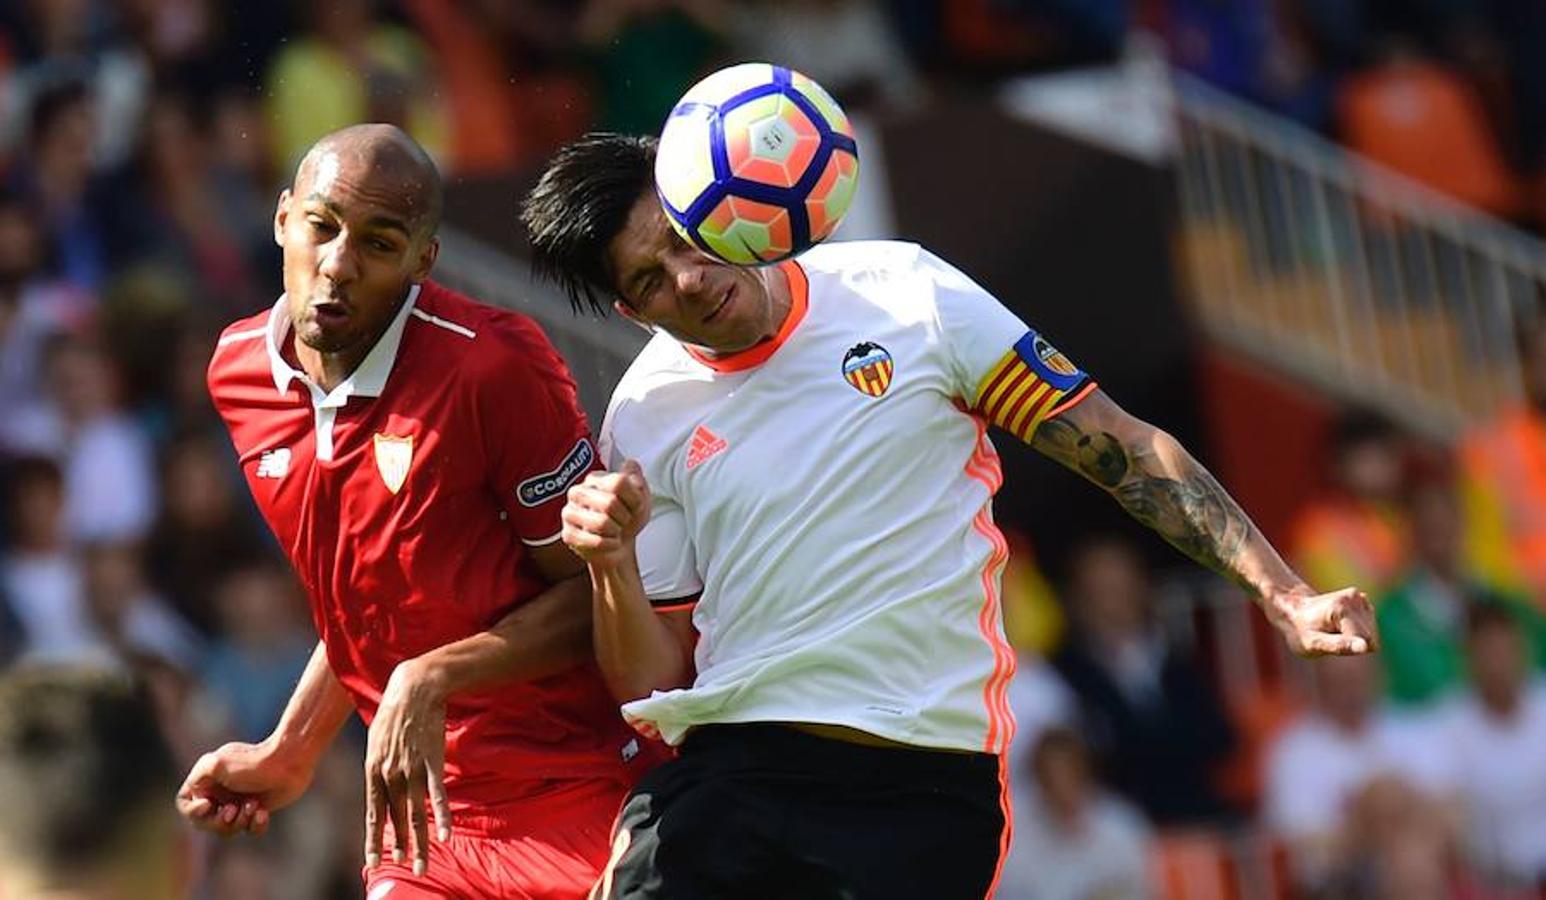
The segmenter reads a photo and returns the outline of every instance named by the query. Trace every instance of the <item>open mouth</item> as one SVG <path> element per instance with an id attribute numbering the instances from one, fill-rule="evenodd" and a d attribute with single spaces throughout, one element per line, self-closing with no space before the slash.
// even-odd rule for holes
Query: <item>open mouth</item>
<path id="1" fill-rule="evenodd" d="M 345 323 L 349 317 L 349 311 L 345 305 L 335 302 L 313 303 L 311 310 L 318 325 L 323 327 L 336 326 Z"/>
<path id="2" fill-rule="evenodd" d="M 729 305 L 735 294 L 736 289 L 733 285 L 727 289 L 721 301 L 702 319 L 705 324 L 715 321 Z"/>

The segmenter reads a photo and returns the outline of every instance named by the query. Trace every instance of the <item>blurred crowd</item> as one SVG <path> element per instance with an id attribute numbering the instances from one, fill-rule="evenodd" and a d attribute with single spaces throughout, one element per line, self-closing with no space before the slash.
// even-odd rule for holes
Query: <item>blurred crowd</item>
<path id="1" fill-rule="evenodd" d="M 451 182 L 523 176 L 559 144 L 593 127 L 652 133 L 684 86 L 723 61 L 770 58 L 807 72 L 860 113 L 950 100 L 1008 76 L 1116 58 L 1135 28 L 1162 34 L 1176 62 L 1219 86 L 1327 132 L 1477 205 L 1523 221 L 1543 219 L 1533 187 L 1546 169 L 1546 6 L 1527 0 L 1142 0 L 430 0 L 219 3 L 214 0 L 16 0 L 0 7 L 0 669 L 62 664 L 137 675 L 177 772 L 222 740 L 261 740 L 275 721 L 315 642 L 304 600 L 251 506 L 203 384 L 213 339 L 225 322 L 267 306 L 281 289 L 271 204 L 302 150 L 328 130 L 365 119 L 400 123 L 433 152 Z M 1360 583 L 1377 593 L 1387 649 L 1380 658 L 1303 666 L 1275 663 L 1257 622 L 1228 642 L 1197 626 L 1220 610 L 1156 573 L 1122 536 L 1093 536 L 1049 584 L 1022 538 L 1005 586 L 1024 659 L 1013 692 L 1023 727 L 1015 755 L 1017 840 L 1002 896 L 1064 898 L 1171 896 L 1186 879 L 1226 877 L 1229 840 L 1267 847 L 1265 872 L 1313 897 L 1476 896 L 1539 884 L 1546 871 L 1546 695 L 1535 675 L 1546 656 L 1546 329 L 1535 323 L 1526 344 L 1538 403 L 1454 448 L 1425 447 L 1372 416 L 1352 413 L 1337 437 L 1325 495 L 1308 503 L 1290 540 L 1296 560 L 1316 584 Z M 361 861 L 360 732 L 347 733 L 308 794 L 263 840 L 190 841 L 196 896 L 227 899 L 357 897 Z M 90 808 L 60 828 L 91 828 Z M 1255 668 L 1242 688 L 1240 648 Z M 0 856 L 17 846 L 0 826 Z"/>

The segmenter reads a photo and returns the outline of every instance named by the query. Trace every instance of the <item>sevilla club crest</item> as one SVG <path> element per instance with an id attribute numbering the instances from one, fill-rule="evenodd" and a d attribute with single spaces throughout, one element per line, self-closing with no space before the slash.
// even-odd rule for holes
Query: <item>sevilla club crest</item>
<path id="1" fill-rule="evenodd" d="M 406 480 L 412 456 L 413 439 L 412 435 L 398 436 L 375 433 L 374 438 L 374 453 L 378 471 L 387 489 L 393 494 L 397 494 Z"/>
<path id="2" fill-rule="evenodd" d="M 862 393 L 872 397 L 878 397 L 885 393 L 891 382 L 894 371 L 894 361 L 886 349 L 872 342 L 863 342 L 846 351 L 842 365 L 842 373 L 849 384 Z"/>

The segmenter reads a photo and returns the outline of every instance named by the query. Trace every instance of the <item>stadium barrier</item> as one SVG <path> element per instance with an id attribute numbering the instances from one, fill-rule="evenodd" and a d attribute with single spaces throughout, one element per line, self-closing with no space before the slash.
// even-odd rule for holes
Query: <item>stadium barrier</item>
<path id="1" fill-rule="evenodd" d="M 1515 315 L 1546 296 L 1546 244 L 1379 165 L 1356 156 L 1304 128 L 1238 100 L 1184 73 L 1173 73 L 1174 162 L 1179 198 L 1179 244 L 1185 291 L 1200 326 L 1215 340 L 1346 400 L 1371 404 L 1419 432 L 1444 440 L 1520 398 L 1522 390 L 1515 336 Z"/>

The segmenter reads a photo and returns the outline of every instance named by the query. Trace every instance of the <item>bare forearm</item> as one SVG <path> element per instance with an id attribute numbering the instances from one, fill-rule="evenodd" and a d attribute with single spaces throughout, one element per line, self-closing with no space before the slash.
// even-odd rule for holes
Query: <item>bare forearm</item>
<path id="1" fill-rule="evenodd" d="M 445 697 L 491 685 L 533 680 L 561 672 L 588 660 L 591 652 L 590 635 L 589 583 L 583 574 L 559 581 L 509 613 L 490 629 L 429 652 L 412 661 Z"/>
<path id="2" fill-rule="evenodd" d="M 1127 448 L 1132 467 L 1130 474 L 1112 493 L 1129 513 L 1194 560 L 1258 596 L 1267 597 L 1308 588 L 1217 480 L 1170 435 L 1157 430 L 1149 441 Z"/>
<path id="3" fill-rule="evenodd" d="M 1293 572 L 1242 509 L 1209 472 L 1167 433 L 1150 427 L 1123 438 L 1107 431 L 1081 431 L 1076 422 L 1055 419 L 1042 424 L 1035 439 L 1038 447 L 1104 487 L 1134 517 L 1192 559 L 1231 580 L 1258 597 L 1267 598 L 1310 591 L 1301 578 Z"/>
<path id="4" fill-rule="evenodd" d="M 591 566 L 595 654 L 609 689 L 621 703 L 647 696 L 654 690 L 668 690 L 686 685 L 691 679 L 691 667 L 680 640 L 650 605 L 645 595 L 636 562 L 631 558 L 625 563 Z"/>
<path id="5" fill-rule="evenodd" d="M 276 727 L 267 740 L 273 748 L 309 770 L 325 752 L 355 709 L 352 699 L 332 671 L 323 645 L 319 641 Z"/>

